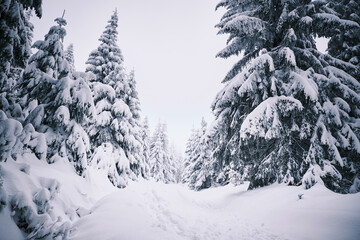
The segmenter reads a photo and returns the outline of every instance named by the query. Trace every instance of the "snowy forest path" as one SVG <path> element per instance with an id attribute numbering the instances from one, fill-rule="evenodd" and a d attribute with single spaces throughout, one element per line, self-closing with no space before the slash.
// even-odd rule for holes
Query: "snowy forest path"
<path id="1" fill-rule="evenodd" d="M 70 238 L 74 240 L 83 239 L 167 239 L 175 240 L 179 239 L 204 240 L 218 239 L 227 240 L 234 239 L 275 240 L 289 239 L 282 236 L 275 235 L 271 233 L 262 225 L 256 226 L 250 223 L 246 219 L 241 216 L 241 212 L 233 211 L 227 207 L 232 198 L 231 194 L 241 194 L 241 189 L 234 189 L 238 192 L 229 193 L 225 195 L 212 192 L 194 192 L 181 185 L 167 185 L 154 182 L 150 184 L 134 184 L 106 196 L 96 203 L 91 210 L 89 215 L 84 216 L 74 223 Z"/>

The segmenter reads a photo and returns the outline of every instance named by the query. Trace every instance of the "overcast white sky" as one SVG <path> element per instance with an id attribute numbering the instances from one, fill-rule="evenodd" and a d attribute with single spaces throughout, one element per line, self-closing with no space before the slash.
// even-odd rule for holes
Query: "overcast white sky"
<path id="1" fill-rule="evenodd" d="M 183 150 L 193 125 L 199 127 L 202 115 L 210 122 L 212 118 L 210 106 L 221 86 L 220 82 L 235 61 L 215 58 L 216 53 L 225 46 L 226 36 L 218 36 L 214 25 L 218 23 L 222 15 L 221 11 L 215 12 L 215 7 L 219 0 L 105 0 L 101 1 L 89 0 L 63 0 L 59 1 L 43 1 L 43 19 L 32 18 L 35 26 L 34 35 L 34 41 L 44 38 L 50 27 L 54 25 L 54 19 L 62 15 L 64 9 L 66 10 L 65 17 L 68 23 L 66 27 L 67 35 L 64 41 L 65 49 L 70 43 L 74 44 L 76 70 L 85 70 L 85 64 L 90 52 L 99 46 L 98 40 L 116 7 L 119 15 L 118 44 L 121 49 L 125 59 L 125 64 L 128 70 L 135 69 L 137 84 L 142 110 L 142 116 L 148 116 L 151 128 L 155 127 L 159 119 L 167 122 L 170 141 L 174 141 Z"/>

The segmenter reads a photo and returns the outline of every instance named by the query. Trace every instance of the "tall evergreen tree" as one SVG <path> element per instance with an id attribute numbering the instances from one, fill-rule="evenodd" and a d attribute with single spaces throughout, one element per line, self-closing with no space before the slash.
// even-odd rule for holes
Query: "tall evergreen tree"
<path id="1" fill-rule="evenodd" d="M 141 111 L 140 106 L 140 102 L 138 94 L 136 87 L 137 82 L 136 84 L 135 74 L 134 70 L 132 70 L 129 75 L 128 82 L 128 93 L 126 98 L 124 99 L 127 99 L 127 104 L 129 107 L 131 112 L 132 112 L 134 120 L 138 121 L 136 122 L 140 121 L 140 113 Z"/>
<path id="2" fill-rule="evenodd" d="M 23 45 L 23 58 L 24 64 L 22 67 L 21 65 L 17 66 L 11 66 L 7 78 L 7 86 L 3 89 L 8 91 L 8 97 L 12 106 L 10 107 L 14 108 L 14 100 L 15 102 L 14 97 L 16 97 L 16 93 L 18 89 L 14 88 L 18 82 L 22 73 L 24 69 L 27 65 L 29 58 L 32 53 L 31 50 L 33 34 L 34 27 L 32 23 L 31 24 L 30 19 L 32 15 L 32 11 L 30 10 L 25 10 L 24 13 L 24 18 L 23 20 L 24 28 L 26 35 L 26 41 Z"/>
<path id="3" fill-rule="evenodd" d="M 193 126 L 192 130 L 191 128 L 191 133 L 186 143 L 185 153 L 184 166 L 184 171 L 182 175 L 182 181 L 183 183 L 187 183 L 190 182 L 191 171 L 190 170 L 192 166 L 191 167 L 193 158 L 194 159 L 192 156 L 195 148 L 198 143 L 197 141 L 198 139 L 199 134 L 199 130 L 197 129 Z"/>
<path id="4" fill-rule="evenodd" d="M 90 128 L 90 138 L 93 146 L 94 156 L 92 161 L 95 166 L 109 166 L 109 172 L 108 177 L 115 186 L 124 187 L 127 183 L 128 178 L 135 179 L 140 173 L 143 166 L 142 155 L 142 148 L 139 124 L 139 109 L 136 89 L 135 88 L 135 80 L 133 74 L 128 75 L 124 67 L 124 60 L 120 49 L 117 44 L 117 33 L 118 20 L 117 11 L 115 11 L 108 22 L 104 32 L 99 39 L 100 43 L 99 47 L 91 53 L 87 62 L 88 65 L 86 71 L 93 73 L 95 77 L 91 82 L 92 89 L 97 112 L 95 123 Z M 107 160 L 101 156 L 110 151 L 113 157 Z"/>
<path id="5" fill-rule="evenodd" d="M 75 68 L 74 53 L 74 49 L 73 44 L 70 44 L 67 48 L 65 52 L 65 58 L 69 64 L 69 69 L 71 73 L 75 72 Z"/>
<path id="6" fill-rule="evenodd" d="M 360 5 L 358 1 L 350 0 L 342 0 L 338 1 L 332 0 L 328 4 L 328 8 L 335 11 L 335 15 L 341 19 L 339 24 L 338 24 L 333 28 L 333 32 L 328 45 L 328 51 L 330 55 L 336 58 L 357 66 L 357 73 L 356 78 L 360 79 L 360 16 Z M 349 23 L 353 25 L 353 27 L 349 27 Z"/>
<path id="7" fill-rule="evenodd" d="M 184 160 L 182 155 L 178 148 L 177 149 L 173 141 L 170 147 L 170 158 L 172 163 L 173 161 L 174 169 L 174 178 L 176 183 L 178 183 L 182 182 L 182 177 L 184 170 Z"/>
<path id="8" fill-rule="evenodd" d="M 105 30 L 99 39 L 101 43 L 96 50 L 91 53 L 86 63 L 87 65 L 86 72 L 90 71 L 95 74 L 95 81 L 99 81 L 102 82 L 118 65 L 122 65 L 124 60 L 123 56 L 120 49 L 117 44 L 117 39 L 118 31 L 117 33 L 118 22 L 118 18 L 117 11 L 116 9 L 108 22 Z"/>
<path id="9" fill-rule="evenodd" d="M 64 18 L 58 18 L 54 20 L 58 25 L 51 27 L 44 40 L 35 42 L 34 47 L 39 50 L 29 58 L 29 64 L 26 68 L 20 83 L 22 102 L 26 112 L 24 124 L 31 124 L 35 129 L 41 133 L 45 133 L 48 147 L 47 161 L 51 163 L 55 161 L 59 158 L 65 158 L 72 162 L 78 174 L 82 175 L 87 167 L 87 160 L 90 149 L 89 139 L 87 134 L 82 127 L 83 123 L 92 117 L 93 111 L 93 102 L 89 86 L 85 80 L 81 78 L 74 80 L 69 77 L 69 65 L 65 58 L 62 41 L 67 33 L 63 27 L 67 24 Z"/>
<path id="10" fill-rule="evenodd" d="M 108 168 L 108 176 L 113 185 L 119 187 L 125 187 L 129 178 L 136 179 L 136 173 L 130 170 L 130 165 L 137 161 L 134 159 L 129 159 L 124 151 L 132 148 L 133 139 L 130 133 L 131 126 L 129 122 L 132 117 L 129 107 L 119 96 L 125 80 L 126 74 L 123 68 L 119 65 L 111 74 L 101 81 L 92 82 L 91 84 L 96 108 L 96 115 L 94 124 L 90 126 L 89 133 L 93 150 L 92 164 L 97 167 Z M 109 155 L 109 157 L 104 157 L 104 155 Z"/>
<path id="11" fill-rule="evenodd" d="M 12 69 L 21 68 L 25 68 L 28 59 L 30 55 L 30 47 L 28 40 L 29 35 L 27 22 L 24 10 L 27 9 L 34 9 L 38 17 L 41 17 L 42 13 L 42 0 L 35 1 L 23 0 L 15 0 L 11 1 L 3 1 L 0 5 L 0 82 L 0 90 L 10 92 L 14 85 L 13 80 L 9 75 Z"/>
<path id="12" fill-rule="evenodd" d="M 142 158 L 144 162 L 144 166 L 142 169 L 141 175 L 145 178 L 148 178 L 150 174 L 150 168 L 149 164 L 150 154 L 150 132 L 149 128 L 148 119 L 149 118 L 145 117 L 142 123 L 141 134 L 142 143 L 143 149 L 143 156 Z"/>
<path id="13" fill-rule="evenodd" d="M 25 106 L 32 100 L 36 99 L 43 103 L 57 80 L 67 76 L 69 72 L 69 67 L 67 61 L 65 61 L 64 56 L 63 46 L 62 42 L 66 34 L 66 30 L 62 27 L 66 25 L 66 21 L 62 18 L 58 18 L 54 20 L 59 24 L 50 28 L 49 32 L 45 35 L 45 39 L 36 41 L 33 46 L 35 48 L 39 50 L 30 57 L 28 65 L 25 70 L 22 78 L 19 84 L 19 89 L 21 89 L 20 95 L 23 99 L 22 105 Z"/>
<path id="14" fill-rule="evenodd" d="M 129 134 L 133 139 L 131 144 L 124 145 L 124 149 L 126 154 L 129 158 L 129 159 L 133 159 L 132 163 L 131 168 L 138 175 L 145 172 L 146 164 L 145 159 L 143 159 L 143 147 L 144 143 L 142 142 L 141 133 L 140 103 L 136 86 L 135 74 L 132 70 L 128 76 L 127 74 L 127 81 L 123 83 L 121 88 L 119 97 L 127 104 L 132 115 L 131 119 L 128 119 L 129 125 Z M 132 146 L 131 148 L 127 148 L 127 146 Z"/>
<path id="15" fill-rule="evenodd" d="M 174 162 L 171 159 L 169 152 L 168 139 L 166 131 L 166 123 L 162 124 L 159 122 L 153 134 L 150 145 L 150 158 L 149 162 L 150 166 L 150 176 L 157 181 L 161 181 L 165 183 L 170 183 L 175 182 L 175 178 L 174 174 L 175 170 Z"/>
<path id="16" fill-rule="evenodd" d="M 210 161 L 211 154 L 206 133 L 207 128 L 207 124 L 203 117 L 201 124 L 201 128 L 197 130 L 193 130 L 193 132 L 188 142 L 187 146 L 185 163 L 185 167 L 183 175 L 183 182 L 189 185 L 191 189 L 199 190 L 210 186 L 210 170 L 208 166 Z"/>
<path id="17" fill-rule="evenodd" d="M 224 79 L 225 87 L 217 96 L 212 106 L 216 119 L 209 132 L 211 138 L 215 140 L 213 152 L 214 161 L 211 166 L 213 170 L 212 181 L 222 184 L 229 182 L 229 171 L 234 170 L 240 173 L 242 178 L 250 181 L 250 188 L 267 185 L 277 181 L 293 185 L 302 184 L 307 188 L 318 182 L 323 183 L 332 190 L 344 192 L 359 191 L 358 179 L 359 171 L 357 160 L 360 156 L 359 139 L 359 128 L 356 123 L 359 119 L 359 83 L 344 71 L 346 67 L 338 68 L 337 62 L 316 50 L 315 42 L 313 37 L 317 35 L 331 37 L 331 28 L 340 24 L 340 19 L 335 17 L 328 9 L 325 1 L 252 1 L 222 0 L 217 7 L 225 7 L 227 10 L 218 26 L 220 34 L 229 34 L 228 46 L 217 55 L 224 58 L 242 53 L 243 57 L 234 66 Z"/>

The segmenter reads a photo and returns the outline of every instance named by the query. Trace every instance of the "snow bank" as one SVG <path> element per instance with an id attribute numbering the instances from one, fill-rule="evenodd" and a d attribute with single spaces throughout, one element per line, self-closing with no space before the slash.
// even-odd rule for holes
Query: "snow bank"
<path id="1" fill-rule="evenodd" d="M 10 158 L 11 153 L 13 148 L 16 144 L 17 138 L 21 133 L 23 129 L 21 123 L 16 120 L 12 119 L 7 119 L 4 113 L 1 109 L 0 112 L 0 161 L 5 159 Z"/>
<path id="2" fill-rule="evenodd" d="M 114 189 L 109 181 L 107 185 L 99 185 L 93 183 L 98 179 L 85 179 L 77 175 L 68 160 L 64 158 L 60 158 L 54 163 L 50 165 L 45 161 L 40 161 L 34 154 L 26 153 L 17 157 L 17 161 L 10 159 L 5 162 L 0 162 L 0 201 L 3 209 L 0 208 L 0 239 L 22 239 L 26 237 L 32 239 L 42 238 L 51 239 L 62 239 L 68 236 L 70 227 L 73 221 L 77 220 L 80 214 L 78 211 L 89 208 L 99 199 L 110 192 Z"/>

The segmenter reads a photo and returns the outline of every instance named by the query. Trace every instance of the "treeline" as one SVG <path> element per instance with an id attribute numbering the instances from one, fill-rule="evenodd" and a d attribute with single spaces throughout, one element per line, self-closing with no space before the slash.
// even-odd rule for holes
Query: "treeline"
<path id="1" fill-rule="evenodd" d="M 118 16 L 115 10 L 99 40 L 101 44 L 90 53 L 85 72 L 76 72 L 74 62 L 74 47 L 71 43 L 65 51 L 62 43 L 66 35 L 66 21 L 64 17 L 54 19 L 56 23 L 45 36 L 43 40 L 39 40 L 32 44 L 33 26 L 30 21 L 31 9 L 36 9 L 37 16 L 41 16 L 41 2 L 24 3 L 20 1 L 11 1 L 10 5 L 2 9 L 2 34 L 8 37 L 1 40 L 2 51 L 1 100 L 1 161 L 15 160 L 27 151 L 33 152 L 38 158 L 51 164 L 62 158 L 71 162 L 79 176 L 86 177 L 87 169 L 91 167 L 104 171 L 114 186 L 125 187 L 129 179 L 153 177 L 164 182 L 175 182 L 175 171 L 175 165 L 172 160 L 175 155 L 167 144 L 168 140 L 165 124 L 157 128 L 152 138 L 150 134 L 147 121 L 142 121 L 140 106 L 134 71 L 128 72 L 124 66 L 124 58 L 117 43 Z M 31 46 L 37 50 L 31 55 Z M 160 140 L 165 143 L 159 145 Z"/>

